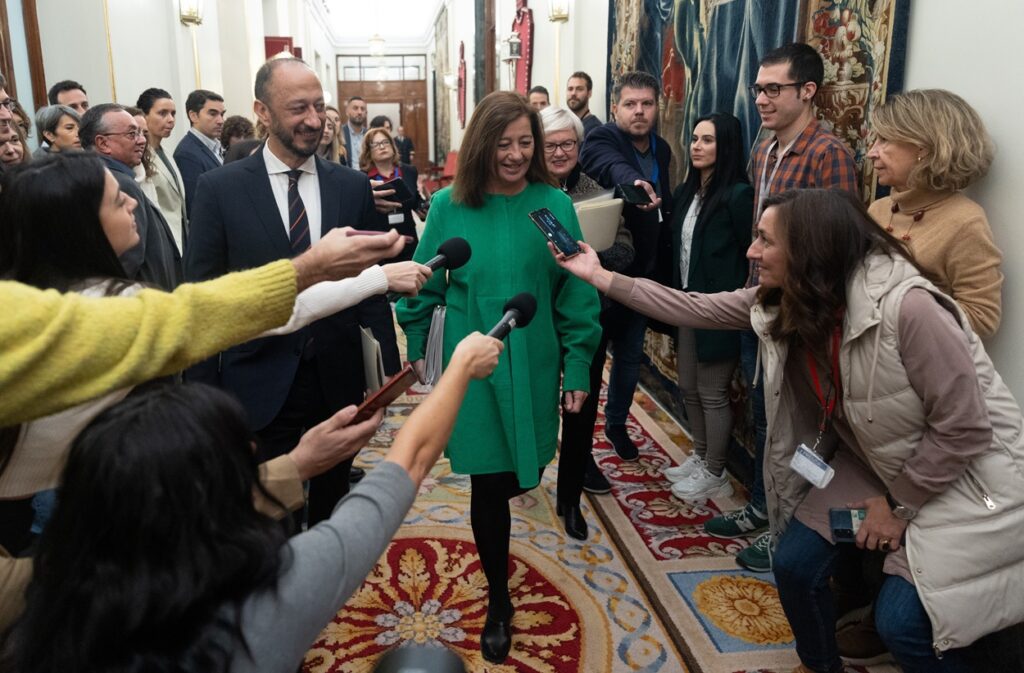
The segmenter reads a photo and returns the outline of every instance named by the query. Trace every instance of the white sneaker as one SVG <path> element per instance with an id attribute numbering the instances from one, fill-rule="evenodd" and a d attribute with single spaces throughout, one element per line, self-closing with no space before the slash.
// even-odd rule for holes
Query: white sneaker
<path id="1" fill-rule="evenodd" d="M 706 466 L 703 459 L 695 453 L 691 453 L 681 465 L 677 466 L 668 467 L 662 470 L 662 474 L 669 482 L 676 483 L 688 478 L 700 467 Z"/>
<path id="2" fill-rule="evenodd" d="M 711 474 L 703 464 L 689 477 L 673 484 L 671 491 L 676 498 L 688 503 L 700 504 L 711 498 L 727 497 L 733 494 L 733 488 L 725 470 L 718 476 Z"/>

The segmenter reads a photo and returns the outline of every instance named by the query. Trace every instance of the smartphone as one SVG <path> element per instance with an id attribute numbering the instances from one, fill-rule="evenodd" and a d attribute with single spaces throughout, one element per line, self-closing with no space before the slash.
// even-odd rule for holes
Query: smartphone
<path id="1" fill-rule="evenodd" d="M 631 184 L 617 184 L 616 189 L 626 203 L 637 205 L 651 204 L 652 202 L 646 190 L 639 186 Z"/>
<path id="2" fill-rule="evenodd" d="M 395 190 L 395 193 L 387 198 L 390 201 L 394 201 L 402 203 L 412 200 L 414 196 L 402 178 L 396 178 L 389 181 L 378 184 L 373 187 L 374 191 L 389 190 Z"/>
<path id="3" fill-rule="evenodd" d="M 548 208 L 542 208 L 528 213 L 531 219 L 551 243 L 562 253 L 567 257 L 572 257 L 583 251 L 578 244 Z"/>
<path id="4" fill-rule="evenodd" d="M 387 231 L 367 230 L 351 229 L 346 232 L 347 237 L 348 236 L 375 235 L 379 235 L 387 233 Z"/>
<path id="5" fill-rule="evenodd" d="M 378 390 L 365 399 L 359 406 L 355 416 L 351 422 L 353 424 L 364 421 L 372 416 L 377 410 L 388 406 L 399 397 L 416 382 L 416 375 L 411 364 L 407 362 L 401 371 L 392 377 Z"/>
<path id="6" fill-rule="evenodd" d="M 857 533 L 866 516 L 866 509 L 831 508 L 829 512 L 830 526 L 834 543 L 850 543 L 855 542 Z"/>

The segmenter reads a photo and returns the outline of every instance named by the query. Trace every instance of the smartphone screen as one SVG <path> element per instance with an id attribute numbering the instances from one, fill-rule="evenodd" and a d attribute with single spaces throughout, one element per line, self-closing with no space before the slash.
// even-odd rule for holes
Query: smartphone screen
<path id="1" fill-rule="evenodd" d="M 831 508 L 829 511 L 830 527 L 832 532 L 833 542 L 837 543 L 844 542 L 854 542 L 858 531 L 866 516 L 866 509 Z"/>
<path id="2" fill-rule="evenodd" d="M 623 199 L 626 203 L 638 205 L 648 204 L 652 203 L 650 198 L 645 189 L 639 186 L 631 184 L 619 184 L 615 187 L 621 194 Z"/>
<path id="3" fill-rule="evenodd" d="M 391 378 L 378 390 L 367 398 L 358 408 L 355 416 L 351 422 L 353 424 L 361 422 L 372 416 L 378 409 L 386 407 L 393 402 L 415 383 L 416 376 L 411 364 L 407 363 L 402 370 Z"/>
<path id="4" fill-rule="evenodd" d="M 562 253 L 569 257 L 573 256 L 582 252 L 578 244 L 548 208 L 542 208 L 529 213 L 529 216 L 550 242 Z"/>

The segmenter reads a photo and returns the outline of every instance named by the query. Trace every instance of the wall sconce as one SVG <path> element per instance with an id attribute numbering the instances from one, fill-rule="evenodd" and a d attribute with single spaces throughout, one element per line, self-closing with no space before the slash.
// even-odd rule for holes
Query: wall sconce
<path id="1" fill-rule="evenodd" d="M 368 41 L 371 56 L 379 57 L 384 55 L 385 40 L 379 33 L 375 33 Z"/>
<path id="2" fill-rule="evenodd" d="M 549 0 L 549 20 L 552 22 L 567 22 L 569 19 L 569 0 Z"/>
<path id="3" fill-rule="evenodd" d="M 443 81 L 444 85 L 448 90 L 453 91 L 457 90 L 458 84 L 458 79 L 456 75 L 451 73 L 448 73 L 443 76 Z"/>
<path id="4" fill-rule="evenodd" d="M 203 16 L 203 0 L 179 0 L 179 17 L 182 24 L 188 26 L 191 34 L 195 74 L 196 88 L 202 88 L 201 83 L 201 73 L 196 30 L 197 26 L 201 25 Z"/>
<path id="5" fill-rule="evenodd" d="M 191 26 L 196 26 L 202 24 L 203 12 L 203 0 L 180 0 L 179 7 L 179 16 L 180 20 L 184 25 Z"/>
<path id="6" fill-rule="evenodd" d="M 517 33 L 512 32 L 504 41 L 507 46 L 507 53 L 506 57 L 502 59 L 507 65 L 509 73 L 509 90 L 515 90 L 516 71 L 518 62 L 522 57 L 522 42 Z"/>

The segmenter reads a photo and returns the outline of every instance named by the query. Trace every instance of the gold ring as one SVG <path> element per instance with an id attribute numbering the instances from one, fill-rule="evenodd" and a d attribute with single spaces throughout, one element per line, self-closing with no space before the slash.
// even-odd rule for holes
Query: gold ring
<path id="1" fill-rule="evenodd" d="M 891 538 L 886 538 L 880 541 L 880 549 L 887 552 L 890 551 L 891 543 Z"/>

